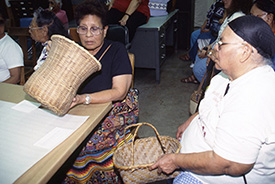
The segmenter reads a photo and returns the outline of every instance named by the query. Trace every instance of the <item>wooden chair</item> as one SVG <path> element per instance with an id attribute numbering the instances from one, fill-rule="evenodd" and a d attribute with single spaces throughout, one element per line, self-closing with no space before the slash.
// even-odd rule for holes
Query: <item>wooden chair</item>
<path id="1" fill-rule="evenodd" d="M 24 57 L 24 67 L 22 67 L 21 72 L 21 79 L 20 84 L 23 85 L 24 85 L 25 81 L 25 79 L 29 79 L 28 78 L 33 72 L 33 67 L 35 66 L 36 60 L 36 54 L 35 41 L 31 39 L 28 29 L 29 28 L 17 27 L 12 27 L 8 29 L 8 34 L 15 39 L 18 39 L 18 42 L 22 49 Z M 28 40 L 31 40 L 31 44 L 32 52 L 31 58 L 29 60 L 28 51 Z"/>
<path id="2" fill-rule="evenodd" d="M 72 40 L 74 40 L 76 42 L 80 42 L 80 40 L 79 36 L 77 32 L 77 28 L 69 28 L 69 34 Z M 132 69 L 132 77 L 131 88 L 133 88 L 134 82 L 134 69 L 135 57 L 133 53 L 129 53 L 128 51 L 128 55 L 131 63 Z M 127 44 L 126 47 L 128 46 Z"/>

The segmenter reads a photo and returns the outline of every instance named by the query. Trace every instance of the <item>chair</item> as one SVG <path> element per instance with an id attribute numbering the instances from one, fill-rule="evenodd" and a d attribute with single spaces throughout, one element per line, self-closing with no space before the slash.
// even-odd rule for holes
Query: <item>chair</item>
<path id="1" fill-rule="evenodd" d="M 125 26 L 123 26 L 115 24 L 110 24 L 109 26 L 108 24 L 108 29 L 106 37 L 106 39 L 114 41 L 116 41 L 120 42 L 124 44 L 127 50 L 131 49 L 130 48 L 130 44 L 131 45 L 129 41 L 129 32 L 127 27 Z"/>
<path id="2" fill-rule="evenodd" d="M 107 33 L 106 38 L 107 39 L 114 41 L 119 41 L 125 44 L 126 49 L 130 46 L 129 39 L 128 31 L 127 27 L 124 26 L 122 26 L 126 28 L 118 28 L 118 26 L 117 25 L 113 26 L 109 26 Z M 80 42 L 80 40 L 79 36 L 77 32 L 77 28 L 69 28 L 69 34 L 72 40 L 73 40 L 76 42 Z M 134 80 L 134 69 L 135 57 L 133 53 L 129 53 L 128 51 L 128 55 L 131 63 L 132 69 L 132 77 L 131 88 L 133 88 Z M 115 33 L 118 33 L 118 35 L 117 37 Z M 121 25 L 120 27 L 122 27 Z M 111 27 L 111 30 L 110 28 Z"/>
<path id="3" fill-rule="evenodd" d="M 36 60 L 36 54 L 35 41 L 33 40 L 31 40 L 32 46 L 31 44 L 31 48 L 32 53 L 29 59 L 29 55 L 28 52 L 30 49 L 28 49 L 28 41 L 31 38 L 29 33 L 28 28 L 20 27 L 12 27 L 8 29 L 8 34 L 15 39 L 18 39 L 18 43 L 21 47 L 23 52 L 24 60 L 24 67 L 22 67 L 21 72 L 21 79 L 20 84 L 23 85 L 24 85 L 25 81 L 33 72 L 33 67 L 35 66 Z"/>

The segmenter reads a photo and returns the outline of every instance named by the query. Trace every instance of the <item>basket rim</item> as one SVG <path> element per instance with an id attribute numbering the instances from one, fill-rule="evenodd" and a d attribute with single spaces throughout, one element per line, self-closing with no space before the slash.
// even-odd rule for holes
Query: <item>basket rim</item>
<path id="1" fill-rule="evenodd" d="M 99 66 L 98 71 L 101 70 L 101 66 L 102 67 L 100 62 L 90 53 L 83 47 L 78 44 L 74 41 L 64 36 L 56 34 L 55 34 L 51 36 L 51 40 L 54 38 L 59 38 L 63 39 L 77 47 L 86 53 L 94 59 L 94 60 L 98 65 Z"/>
<path id="2" fill-rule="evenodd" d="M 121 166 L 117 165 L 116 160 L 116 158 L 117 150 L 121 149 L 127 145 L 131 144 L 130 143 L 126 143 L 128 144 L 125 144 L 118 148 L 117 149 L 114 153 L 113 158 L 113 163 L 116 168 L 122 170 L 131 170 L 142 169 L 147 168 L 153 165 L 155 163 L 142 164 L 131 166 Z M 179 153 L 180 149 L 181 149 L 181 145 L 179 141 L 176 139 L 172 137 L 168 136 L 161 136 L 159 137 L 164 138 L 172 140 L 178 144 L 179 146 L 175 152 L 175 153 Z M 154 137 L 145 137 L 147 138 L 143 138 L 141 139 L 156 138 Z"/>

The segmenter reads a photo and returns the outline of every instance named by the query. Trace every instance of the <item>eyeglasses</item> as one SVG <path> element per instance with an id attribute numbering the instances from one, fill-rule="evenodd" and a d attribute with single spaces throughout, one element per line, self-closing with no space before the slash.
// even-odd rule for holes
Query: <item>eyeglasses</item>
<path id="1" fill-rule="evenodd" d="M 217 44 L 218 44 L 218 48 L 220 51 L 221 47 L 221 46 L 225 45 L 234 44 L 244 44 L 242 43 L 230 43 L 222 42 L 220 39 Z"/>
<path id="2" fill-rule="evenodd" d="M 35 27 L 29 26 L 29 30 L 32 30 L 30 31 L 43 28 L 44 27 Z"/>
<path id="3" fill-rule="evenodd" d="M 101 28 L 97 26 L 98 27 L 91 27 L 90 29 L 90 33 L 94 35 L 95 36 L 96 36 L 102 33 L 103 28 Z M 86 35 L 88 32 L 88 28 L 84 26 L 78 26 L 77 29 L 77 33 L 79 33 L 81 35 Z"/>
<path id="4" fill-rule="evenodd" d="M 269 14 L 266 12 L 264 13 L 259 15 L 249 14 L 260 18 L 261 18 Z"/>

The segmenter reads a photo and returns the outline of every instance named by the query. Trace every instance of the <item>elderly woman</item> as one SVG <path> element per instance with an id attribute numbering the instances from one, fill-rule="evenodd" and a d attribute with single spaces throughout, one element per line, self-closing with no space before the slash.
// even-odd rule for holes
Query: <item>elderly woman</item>
<path id="1" fill-rule="evenodd" d="M 227 16 L 222 24 L 218 33 L 217 39 L 210 45 L 204 48 L 197 53 L 193 69 L 193 75 L 190 76 L 181 80 L 181 82 L 186 83 L 193 83 L 197 84 L 197 83 L 201 82 L 202 79 L 206 71 L 207 67 L 207 51 L 211 49 L 217 42 L 217 40 L 219 40 L 221 34 L 228 23 L 237 18 L 244 15 L 249 14 L 252 4 L 252 0 L 223 0 L 224 4 L 224 7 L 226 11 L 226 16 Z"/>
<path id="2" fill-rule="evenodd" d="M 79 94 L 75 97 L 71 106 L 72 107 L 78 104 L 93 104 L 113 101 L 118 103 L 115 103 L 109 115 L 92 135 L 92 136 L 77 158 L 71 169 L 70 169 L 64 182 L 69 183 L 120 183 L 120 179 L 114 170 L 112 156 L 117 147 L 124 139 L 124 128 L 128 125 L 136 123 L 138 115 L 137 93 L 133 90 L 128 93 L 132 77 L 132 72 L 131 65 L 126 48 L 122 43 L 105 40 L 108 27 L 106 24 L 106 16 L 107 10 L 105 6 L 97 0 L 92 0 L 84 2 L 77 7 L 75 11 L 75 16 L 78 27 L 77 31 L 80 37 L 81 45 L 99 60 L 102 65 L 102 70 L 93 74 L 80 86 Z M 129 131 L 126 134 L 126 141 L 130 141 L 132 137 Z"/>
<path id="3" fill-rule="evenodd" d="M 275 51 L 275 37 L 268 24 L 258 17 L 252 16 L 244 16 L 231 21 L 222 34 L 220 39 L 215 47 L 216 53 L 215 67 L 223 72 L 214 77 L 199 107 L 199 112 L 193 115 L 182 125 L 178 128 L 177 137 L 181 142 L 182 148 L 180 154 L 168 154 L 159 159 L 150 169 L 158 169 L 159 172 L 170 173 L 177 169 L 182 169 L 183 171 L 174 181 L 174 183 L 181 183 L 185 180 L 193 179 L 198 181 L 195 183 L 237 183 L 244 183 L 255 184 L 260 183 L 267 184 L 275 182 L 274 160 L 275 162 L 275 141 L 274 137 L 275 127 L 275 74 L 273 69 L 269 66 L 272 57 Z"/>
<path id="4" fill-rule="evenodd" d="M 59 19 L 62 23 L 65 29 L 68 30 L 69 26 L 69 23 L 68 18 L 66 12 L 66 11 L 61 9 L 62 5 L 62 0 L 49 0 L 49 10 L 53 12 Z"/>
<path id="5" fill-rule="evenodd" d="M 253 15 L 261 18 L 267 23 L 268 23 L 272 30 L 275 35 L 275 1 L 273 0 L 256 0 L 250 12 Z M 275 71 L 275 57 L 273 57 L 273 68 Z"/>
<path id="6" fill-rule="evenodd" d="M 41 42 L 42 46 L 44 46 L 40 56 L 37 61 L 37 65 L 34 68 L 34 70 L 37 70 L 44 62 L 46 58 L 48 53 L 46 48 L 48 44 L 48 42 L 53 34 L 57 34 L 69 37 L 67 32 L 64 28 L 60 20 L 56 17 L 54 13 L 50 11 L 42 9 L 43 8 L 39 8 L 34 12 L 34 16 L 31 23 L 29 27 L 29 32 L 33 40 L 38 41 L 36 42 Z"/>

